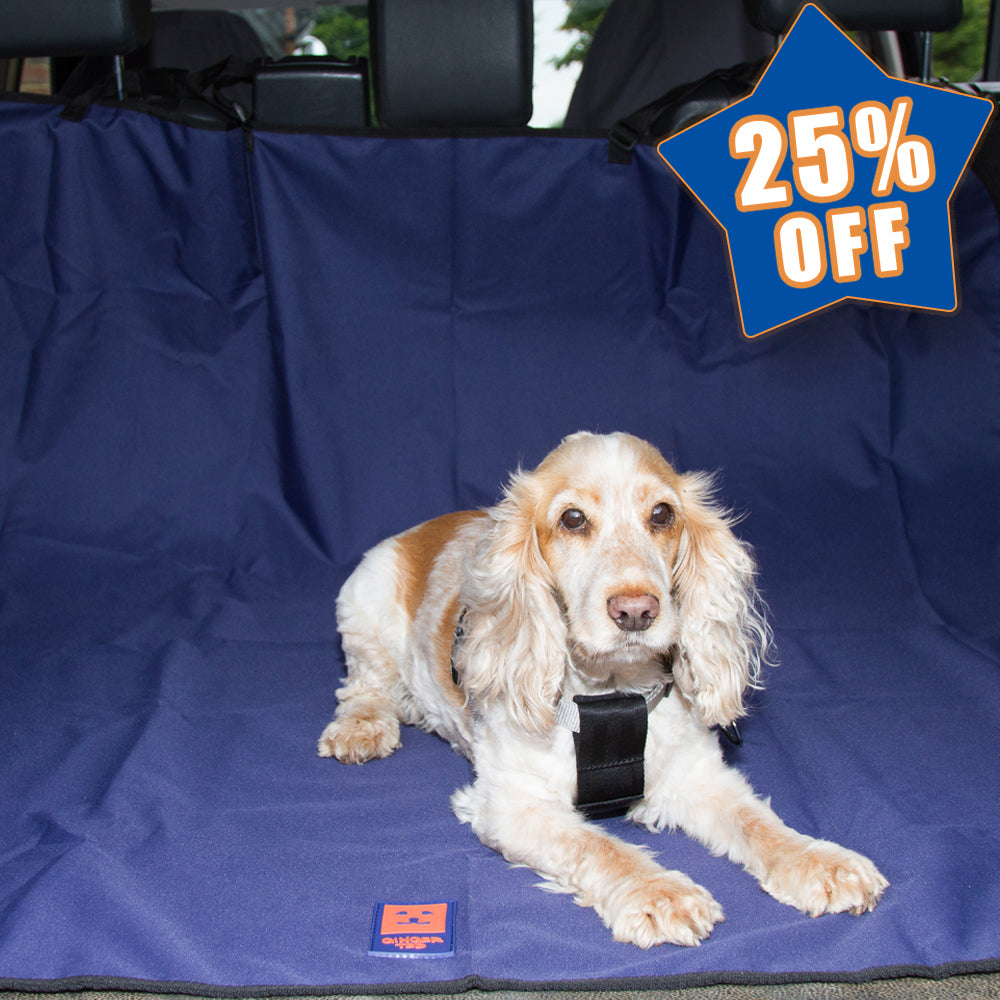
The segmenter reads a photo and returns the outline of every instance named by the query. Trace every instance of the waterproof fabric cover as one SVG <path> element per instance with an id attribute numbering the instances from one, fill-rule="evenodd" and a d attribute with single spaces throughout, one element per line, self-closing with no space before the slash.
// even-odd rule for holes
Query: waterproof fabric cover
<path id="1" fill-rule="evenodd" d="M 722 236 L 646 147 L 627 166 L 608 163 L 604 140 L 541 135 L 401 138 L 198 131 L 132 111 L 95 107 L 78 123 L 44 103 L 0 105 L 0 982 L 4 988 L 132 984 L 223 993 L 411 990 L 475 985 L 630 984 L 863 977 L 1000 968 L 1000 805 L 996 775 L 1000 698 L 1000 246 L 996 214 L 980 182 L 970 175 L 953 202 L 963 304 L 955 316 L 847 304 L 752 342 L 738 332 Z M 334 594 L 363 551 L 386 535 L 444 511 L 494 503 L 508 470 L 537 462 L 565 434 L 580 429 L 630 431 L 655 441 L 680 468 L 720 470 L 721 497 L 745 516 L 737 531 L 755 545 L 780 657 L 729 755 L 791 825 L 870 854 L 893 884 L 873 914 L 810 919 L 764 895 L 749 875 L 679 834 L 649 835 L 616 818 L 605 823 L 710 888 L 728 915 L 700 949 L 615 944 L 592 910 L 537 889 L 533 872 L 510 868 L 449 813 L 448 795 L 471 776 L 468 764 L 434 736 L 407 729 L 401 750 L 385 761 L 350 768 L 314 755 L 343 667 L 334 624 Z M 432 961 L 395 961 L 366 955 L 376 902 L 456 901 L 456 956 Z"/>

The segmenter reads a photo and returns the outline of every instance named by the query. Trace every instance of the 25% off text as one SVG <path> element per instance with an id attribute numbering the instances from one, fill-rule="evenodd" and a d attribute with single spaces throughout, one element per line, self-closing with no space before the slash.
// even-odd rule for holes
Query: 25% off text
<path id="1" fill-rule="evenodd" d="M 870 194 L 884 200 L 896 189 L 907 194 L 922 191 L 934 184 L 935 172 L 933 149 L 927 138 L 905 134 L 913 104 L 909 97 L 899 97 L 890 109 L 878 101 L 864 101 L 851 108 L 846 125 L 842 107 L 833 106 L 789 112 L 787 129 L 775 118 L 758 114 L 740 119 L 729 132 L 729 148 L 732 158 L 749 160 L 736 193 L 736 204 L 741 212 L 781 209 L 793 205 L 792 183 L 777 178 L 790 151 L 794 186 L 802 197 L 813 203 L 843 202 L 855 187 L 854 155 L 877 160 Z M 783 282 L 794 288 L 808 288 L 823 280 L 829 270 L 835 282 L 848 283 L 862 278 L 862 256 L 870 251 L 873 270 L 878 277 L 893 277 L 904 272 L 903 251 L 909 246 L 908 209 L 903 199 L 829 208 L 821 219 L 811 212 L 793 210 L 780 216 L 773 231 L 777 268 Z"/>

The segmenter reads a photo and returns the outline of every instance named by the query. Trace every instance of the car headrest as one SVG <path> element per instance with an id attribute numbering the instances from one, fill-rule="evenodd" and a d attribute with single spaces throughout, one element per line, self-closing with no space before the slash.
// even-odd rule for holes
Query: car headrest
<path id="1" fill-rule="evenodd" d="M 369 5 L 375 90 L 380 121 L 390 127 L 523 126 L 532 114 L 533 17 L 532 0 L 371 0 Z"/>
<path id="2" fill-rule="evenodd" d="M 0 0 L 0 58 L 14 58 L 36 56 L 109 54 L 122 55 L 132 51 L 149 39 L 152 0 L 26 0 Z"/>
<path id="3" fill-rule="evenodd" d="M 860 31 L 945 31 L 954 27 L 962 18 L 962 0 L 824 0 L 821 9 L 844 29 Z M 744 7 L 751 24 L 776 36 L 785 33 L 803 6 L 806 0 L 744 0 Z"/>

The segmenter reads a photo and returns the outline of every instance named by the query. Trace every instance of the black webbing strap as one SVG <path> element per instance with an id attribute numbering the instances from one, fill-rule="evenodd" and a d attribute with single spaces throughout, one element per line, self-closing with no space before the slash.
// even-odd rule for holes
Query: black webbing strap
<path id="1" fill-rule="evenodd" d="M 644 795 L 644 755 L 648 723 L 647 702 L 641 694 L 612 693 L 604 695 L 573 697 L 580 714 L 580 730 L 574 733 L 578 777 L 577 806 L 588 818 L 599 819 L 622 814 Z"/>
<path id="2" fill-rule="evenodd" d="M 679 85 L 643 107 L 616 122 L 609 131 L 608 162 L 627 165 L 632 162 L 633 151 L 636 145 L 653 143 L 690 125 L 701 118 L 722 108 L 747 94 L 761 74 L 766 60 L 755 60 L 716 70 L 697 80 Z"/>

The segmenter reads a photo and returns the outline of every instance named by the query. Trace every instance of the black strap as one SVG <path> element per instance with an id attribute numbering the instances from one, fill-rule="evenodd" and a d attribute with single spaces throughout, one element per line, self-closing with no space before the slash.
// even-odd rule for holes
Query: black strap
<path id="1" fill-rule="evenodd" d="M 604 695 L 574 697 L 580 716 L 580 731 L 574 734 L 577 762 L 577 806 L 588 818 L 597 819 L 622 814 L 644 795 L 644 755 L 648 723 L 648 712 L 645 698 L 639 694 L 612 693 Z"/>
<path id="2" fill-rule="evenodd" d="M 716 70 L 698 80 L 682 84 L 615 123 L 609 131 L 608 162 L 629 165 L 635 145 L 654 142 L 694 123 L 699 118 L 716 111 L 747 94 L 759 77 L 765 61 L 755 60 Z"/>

